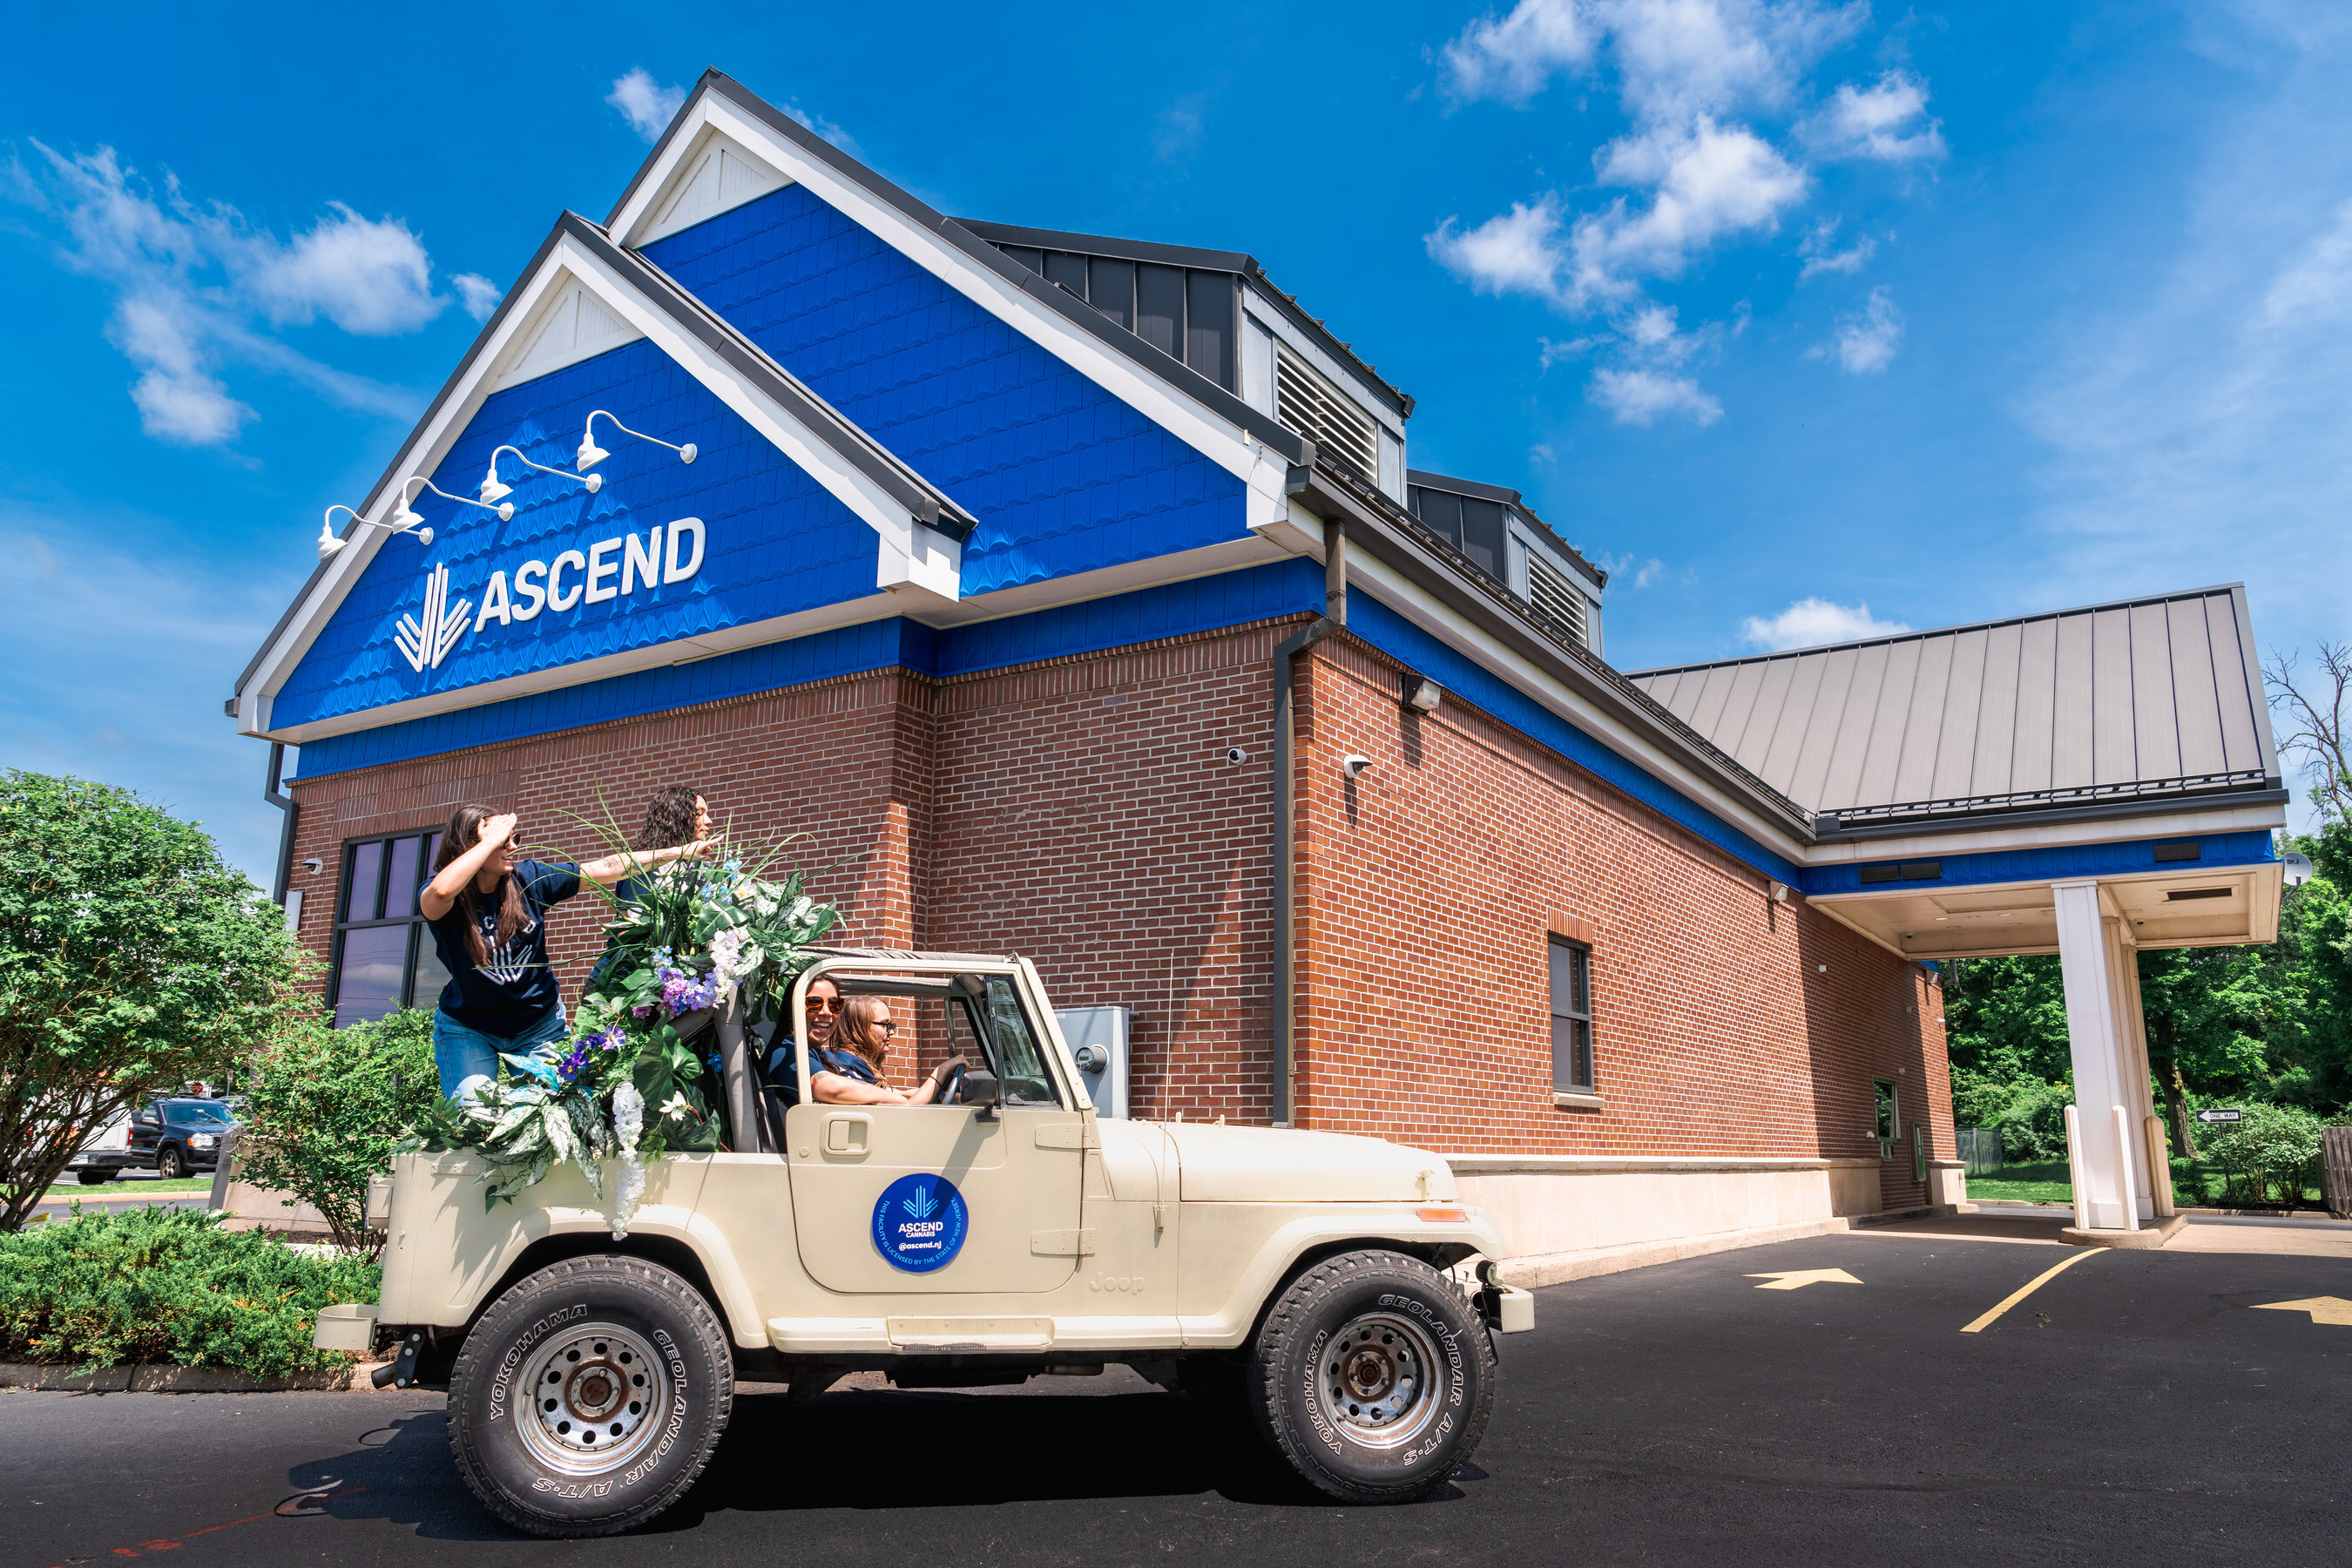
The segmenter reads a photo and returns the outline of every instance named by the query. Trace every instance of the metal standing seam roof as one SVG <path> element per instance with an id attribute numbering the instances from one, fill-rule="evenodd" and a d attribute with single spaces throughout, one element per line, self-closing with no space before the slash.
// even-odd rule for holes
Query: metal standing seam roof
<path id="1" fill-rule="evenodd" d="M 1999 813 L 2097 808 L 2188 795 L 2258 793 L 2284 799 L 2243 585 L 2233 584 L 2011 619 L 1732 660 L 1633 672 L 1627 679 L 1770 785 L 1814 811 L 1822 832 Z"/>

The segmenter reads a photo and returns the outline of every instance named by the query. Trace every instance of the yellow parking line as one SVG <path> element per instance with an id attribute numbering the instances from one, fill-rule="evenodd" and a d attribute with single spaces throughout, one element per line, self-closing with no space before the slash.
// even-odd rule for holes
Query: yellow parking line
<path id="1" fill-rule="evenodd" d="M 2092 1256 L 2096 1249 L 2085 1248 L 2064 1259 L 2007 1297 L 1988 1311 L 1958 1331 L 1965 1333 L 1976 1333 L 1991 1324 L 2007 1311 L 2061 1272 Z"/>

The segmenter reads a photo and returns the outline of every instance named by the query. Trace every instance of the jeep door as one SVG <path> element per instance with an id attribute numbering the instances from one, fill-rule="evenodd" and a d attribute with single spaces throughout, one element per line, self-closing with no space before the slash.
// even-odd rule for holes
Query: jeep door
<path id="1" fill-rule="evenodd" d="M 950 1046 L 997 1075 L 1005 1102 L 994 1111 L 961 1106 L 799 1104 L 789 1109 L 785 1121 L 793 1218 L 802 1261 L 812 1278 L 833 1291 L 888 1295 L 1043 1292 L 1066 1284 L 1077 1266 L 1084 1168 L 1084 1123 L 1015 975 L 973 975 L 975 994 L 929 995 L 916 1004 L 928 1022 L 945 1016 Z M 908 1228 L 940 1243 L 928 1256 L 903 1250 Z M 886 1229 L 902 1261 L 895 1264 L 883 1249 Z"/>

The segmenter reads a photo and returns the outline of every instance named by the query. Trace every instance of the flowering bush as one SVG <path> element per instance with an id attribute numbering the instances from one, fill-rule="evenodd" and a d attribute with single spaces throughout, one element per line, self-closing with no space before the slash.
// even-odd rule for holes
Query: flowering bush
<path id="1" fill-rule="evenodd" d="M 563 1161 L 575 1162 L 600 1198 L 604 1196 L 603 1163 L 616 1159 L 620 1169 L 612 1199 L 614 1234 L 622 1237 L 645 1187 L 644 1162 L 666 1152 L 717 1150 L 726 1137 L 716 1095 L 704 1086 L 719 1063 L 712 1044 L 702 1040 L 724 998 L 740 994 L 745 1027 L 782 1014 L 807 948 L 835 925 L 839 910 L 807 895 L 799 871 L 769 882 L 733 854 L 713 863 L 680 859 L 639 876 L 640 896 L 632 903 L 613 900 L 612 950 L 592 976 L 574 1015 L 572 1038 L 535 1055 L 502 1058 L 514 1076 L 477 1089 L 461 1102 L 438 1101 L 419 1121 L 411 1147 L 478 1150 L 496 1166 L 485 1190 L 486 1207 L 510 1199 Z"/>

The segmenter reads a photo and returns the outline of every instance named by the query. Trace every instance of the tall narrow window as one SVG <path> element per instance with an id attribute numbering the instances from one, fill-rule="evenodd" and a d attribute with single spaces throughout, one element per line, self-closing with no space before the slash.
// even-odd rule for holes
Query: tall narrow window
<path id="1" fill-rule="evenodd" d="M 418 887 L 428 874 L 442 835 L 437 831 L 351 842 L 346 844 L 328 991 L 337 1028 L 378 1018 L 401 1006 L 432 1006 L 447 978 L 416 906 Z"/>
<path id="2" fill-rule="evenodd" d="M 1590 967 L 1591 950 L 1585 946 L 1556 936 L 1549 940 L 1551 1049 L 1554 1092 L 1590 1094 L 1595 1091 Z"/>

